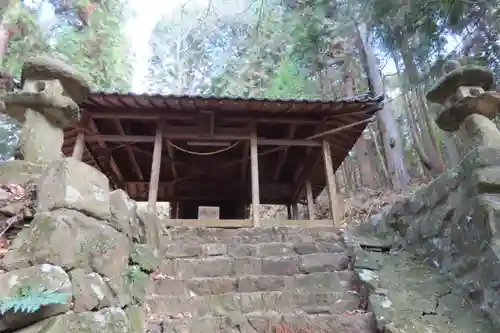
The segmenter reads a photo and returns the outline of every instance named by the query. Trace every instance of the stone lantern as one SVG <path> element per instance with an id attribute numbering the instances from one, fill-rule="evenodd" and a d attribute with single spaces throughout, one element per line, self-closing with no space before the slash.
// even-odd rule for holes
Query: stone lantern
<path id="1" fill-rule="evenodd" d="M 498 112 L 500 105 L 500 93 L 491 89 L 493 82 L 493 74 L 487 68 L 473 65 L 462 66 L 458 61 L 450 61 L 443 67 L 444 77 L 425 95 L 429 101 L 441 104 L 444 108 L 436 120 L 436 124 L 444 131 L 453 132 L 460 130 L 466 132 L 472 147 L 483 146 L 495 147 L 500 146 L 500 132 L 492 120 Z"/>
<path id="2" fill-rule="evenodd" d="M 80 73 L 59 59 L 46 56 L 38 56 L 28 59 L 23 65 L 21 77 L 22 91 L 6 93 L 5 98 L 6 113 L 13 118 L 23 124 L 20 141 L 20 151 L 24 161 L 36 164 L 45 165 L 62 158 L 62 148 L 64 139 L 63 128 L 73 122 L 80 121 L 80 112 L 78 104 L 85 100 L 90 91 L 88 80 Z"/>

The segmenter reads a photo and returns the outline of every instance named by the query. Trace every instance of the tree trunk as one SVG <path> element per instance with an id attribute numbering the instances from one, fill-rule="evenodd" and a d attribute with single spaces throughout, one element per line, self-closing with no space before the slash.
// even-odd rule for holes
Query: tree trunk
<path id="1" fill-rule="evenodd" d="M 373 168 L 371 154 L 369 154 L 369 143 L 364 134 L 362 134 L 354 146 L 353 149 L 355 153 L 356 159 L 360 172 L 360 184 L 364 187 L 372 189 L 377 189 L 376 170 Z M 355 88 L 354 79 L 351 72 L 348 67 L 348 63 L 344 63 L 344 93 L 345 97 L 351 97 L 355 95 Z"/>
<path id="2" fill-rule="evenodd" d="M 417 132 L 424 144 L 419 147 L 424 150 L 418 153 L 421 156 L 426 155 L 431 159 L 426 162 L 430 162 L 430 170 L 434 177 L 435 176 L 446 170 L 446 167 L 441 154 L 436 138 L 435 132 L 430 119 L 428 112 L 426 112 L 426 105 L 422 98 L 419 88 L 419 82 L 417 68 L 409 51 L 401 51 L 401 54 L 405 68 L 405 73 L 408 79 L 408 90 L 409 98 L 408 98 L 410 110 L 413 113 L 416 127 L 422 130 Z M 421 123 L 418 122 L 417 113 L 423 117 L 424 121 Z M 413 102 L 420 106 L 420 108 L 413 108 Z M 428 132 L 424 135 L 420 135 L 422 132 Z M 416 111 L 420 109 L 420 113 Z"/>
<path id="3" fill-rule="evenodd" d="M 396 189 L 403 189 L 409 184 L 409 176 L 404 163 L 404 152 L 400 135 L 391 105 L 388 102 L 376 115 L 381 134 L 383 139 L 384 155 L 387 162 L 387 168 L 391 177 L 392 186 Z M 363 22 L 358 27 L 358 31 L 362 42 L 363 50 L 366 60 L 367 73 L 373 89 L 373 94 L 378 95 L 385 94 L 385 87 L 384 87 L 381 74 L 378 68 L 378 62 L 372 46 L 369 41 L 366 26 Z"/>

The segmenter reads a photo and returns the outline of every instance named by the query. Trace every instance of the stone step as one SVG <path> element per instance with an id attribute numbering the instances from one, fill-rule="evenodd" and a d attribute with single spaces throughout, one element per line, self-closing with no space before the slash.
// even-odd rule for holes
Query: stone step
<path id="1" fill-rule="evenodd" d="M 225 277 L 178 279 L 161 279 L 154 281 L 153 293 L 156 295 L 190 296 L 191 295 L 212 295 L 228 293 L 241 292 L 276 291 L 303 292 L 320 292 L 324 291 L 341 292 L 347 289 L 352 290 L 360 290 L 361 281 L 354 271 L 338 271 L 340 272 L 313 273 L 306 275 L 303 274 L 291 276 L 259 275 L 250 275 L 238 277 Z"/>
<path id="2" fill-rule="evenodd" d="M 247 244 L 278 242 L 289 242 L 293 243 L 322 241 L 335 242 L 343 242 L 343 235 L 339 228 L 325 226 L 305 227 L 288 226 L 286 227 L 239 228 L 235 229 L 211 228 L 203 228 L 175 227 L 167 230 L 165 242 L 182 241 L 186 244 L 218 243 Z"/>
<path id="3" fill-rule="evenodd" d="M 209 315 L 216 316 L 225 316 L 234 313 L 242 314 L 262 311 L 267 312 L 290 313 L 301 311 L 307 314 L 340 314 L 358 309 L 365 300 L 359 296 L 347 291 L 341 292 L 332 292 L 310 293 L 270 291 L 264 292 L 238 293 L 229 293 L 217 295 L 193 296 L 189 297 L 183 296 L 152 296 L 146 300 L 150 312 L 165 318 L 177 318 L 181 316 L 193 318 Z"/>
<path id="4" fill-rule="evenodd" d="M 276 256 L 264 258 L 250 257 L 241 257 L 219 256 L 203 258 L 188 258 L 168 259 L 164 260 L 160 266 L 160 271 L 166 276 L 182 278 L 209 277 L 256 275 L 286 275 L 307 274 L 317 272 L 324 272 L 346 270 L 350 265 L 350 259 L 348 255 L 344 253 L 314 253 L 310 254 L 289 256 Z"/>
<path id="5" fill-rule="evenodd" d="M 156 320 L 152 320 L 148 322 L 148 332 L 153 333 L 199 333 L 218 332 L 261 333 L 272 333 L 276 332 L 291 333 L 376 333 L 376 320 L 373 313 L 346 314 L 336 315 L 319 315 L 287 314 L 283 315 L 271 313 L 253 313 L 251 314 L 233 314 L 229 316 L 174 319 Z"/>
<path id="6" fill-rule="evenodd" d="M 346 247 L 342 241 L 337 241 L 331 242 L 325 241 L 303 242 L 294 243 L 290 242 L 276 242 L 245 244 L 231 244 L 214 242 L 201 244 L 192 244 L 181 241 L 167 241 L 163 242 L 159 253 L 166 259 L 204 257 L 228 255 L 234 257 L 250 256 L 266 258 L 270 256 L 299 255 L 315 253 L 337 253 L 345 251 Z"/>

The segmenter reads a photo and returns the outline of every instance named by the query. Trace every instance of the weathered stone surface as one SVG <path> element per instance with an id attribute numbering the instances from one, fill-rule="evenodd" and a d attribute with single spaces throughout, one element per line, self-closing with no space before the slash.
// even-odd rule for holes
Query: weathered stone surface
<path id="1" fill-rule="evenodd" d="M 37 212 L 45 212 L 60 208 L 65 208 L 79 210 L 97 218 L 105 220 L 110 219 L 110 202 L 109 181 L 106 176 L 96 169 L 85 163 L 70 157 L 58 160 L 47 167 L 39 181 L 38 188 L 38 197 Z"/>
<path id="2" fill-rule="evenodd" d="M 20 140 L 19 144 L 23 157 L 25 161 L 37 164 L 48 164 L 58 160 L 62 157 L 62 147 L 64 140 L 64 135 L 62 130 L 51 123 L 46 119 L 44 115 L 34 110 L 28 109 L 25 113 L 25 121 L 21 131 Z"/>
<path id="3" fill-rule="evenodd" d="M 299 266 L 301 271 L 306 273 L 319 272 L 329 271 L 334 270 L 343 270 L 347 268 L 349 262 L 349 258 L 345 254 L 333 253 L 315 253 L 301 256 Z"/>
<path id="4" fill-rule="evenodd" d="M 251 228 L 228 229 L 206 228 L 200 228 L 178 227 L 171 230 L 170 235 L 172 241 L 182 241 L 192 244 L 209 243 L 244 244 L 271 243 L 283 243 L 320 242 L 343 243 L 343 237 L 340 231 L 333 227 L 315 226 L 317 227 L 273 227 Z"/>
<path id="5" fill-rule="evenodd" d="M 484 89 L 489 89 L 493 83 L 493 75 L 488 69 L 480 66 L 470 65 L 465 66 L 460 66 L 452 70 L 437 82 L 433 88 L 427 92 L 426 97 L 429 101 L 441 104 L 450 96 L 453 95 L 460 86 L 478 86 Z"/>
<path id="6" fill-rule="evenodd" d="M 37 264 L 48 263 L 60 266 L 69 271 L 76 268 L 81 268 L 88 272 L 93 271 L 103 276 L 114 277 L 122 273 L 127 265 L 131 248 L 131 244 L 127 237 L 101 221 L 95 219 L 76 211 L 61 209 L 55 211 L 35 214 L 31 227 L 22 230 L 14 240 L 1 262 L 1 266 L 9 270 L 24 267 L 29 263 Z M 61 244 L 65 244 L 64 251 L 60 251 Z"/>
<path id="7" fill-rule="evenodd" d="M 46 166 L 45 165 L 35 164 L 27 161 L 21 160 L 12 160 L 0 164 L 0 182 L 3 184 L 24 184 L 29 181 L 34 179 L 38 179 L 42 174 Z"/>
<path id="8" fill-rule="evenodd" d="M 232 271 L 232 260 L 229 258 L 206 258 L 202 259 L 185 259 L 175 260 L 174 265 L 174 271 L 178 277 L 206 277 L 227 276 L 231 275 Z"/>
<path id="9" fill-rule="evenodd" d="M 91 311 L 95 309 L 99 310 L 105 307 L 109 307 L 113 302 L 113 296 L 109 288 L 103 278 L 98 274 L 94 272 L 90 273 L 85 273 L 84 269 L 74 269 L 69 274 L 71 280 L 74 300 L 73 301 L 73 311 L 80 312 Z"/>
<path id="10" fill-rule="evenodd" d="M 21 76 L 21 84 L 24 85 L 26 80 L 58 80 L 61 84 L 66 94 L 77 103 L 82 103 L 90 92 L 90 80 L 86 76 L 79 72 L 63 61 L 59 59 L 45 55 L 40 55 L 35 57 L 31 57 L 26 60 L 23 66 Z"/>
<path id="11" fill-rule="evenodd" d="M 137 240 L 144 236 L 142 233 L 143 231 L 140 227 L 136 213 L 137 205 L 132 199 L 131 200 L 125 191 L 119 189 L 111 192 L 109 196 L 110 210 L 110 217 L 109 222 L 114 228 L 128 236 L 130 239 Z"/>
<path id="12" fill-rule="evenodd" d="M 119 308 L 108 308 L 95 312 L 70 313 L 49 318 L 36 324 L 22 329 L 17 332 L 22 333 L 57 333 L 78 332 L 93 333 L 112 332 L 135 333 L 138 331 L 130 331 L 130 325 L 125 311 Z"/>
<path id="13" fill-rule="evenodd" d="M 225 317 L 208 317 L 192 319 L 173 319 L 161 321 L 154 321 L 149 323 L 148 328 L 151 333 L 168 333 L 181 332 L 190 333 L 223 332 L 257 333 L 278 331 L 305 332 L 351 333 L 371 333 L 375 332 L 375 316 L 371 313 L 356 315 L 307 315 L 289 314 L 284 316 L 271 313 L 262 313 L 260 314 L 240 315 L 236 314 Z"/>
<path id="14" fill-rule="evenodd" d="M 500 297 L 500 293 L 494 282 L 500 272 L 500 244 L 498 232 L 500 217 L 500 180 L 498 176 L 500 172 L 500 149 L 492 147 L 479 147 L 469 152 L 459 166 L 443 174 L 426 187 L 419 190 L 411 197 L 406 199 L 396 207 L 391 208 L 378 222 L 381 229 L 390 229 L 398 234 L 404 247 L 428 263 L 439 268 L 442 274 L 449 276 L 456 282 L 456 293 L 468 298 L 477 310 L 487 315 L 494 322 L 497 317 L 494 313 L 500 312 L 500 302 L 495 301 Z"/>
<path id="15" fill-rule="evenodd" d="M 158 249 L 160 248 L 160 234 L 161 220 L 157 214 L 153 212 L 143 211 L 140 209 L 136 209 L 136 213 L 139 221 L 140 231 L 141 238 L 140 238 L 139 242 L 151 245 L 153 248 Z"/>
<path id="16" fill-rule="evenodd" d="M 322 313 L 341 314 L 346 311 L 358 309 L 360 302 L 360 298 L 355 295 L 351 295 L 346 292 L 342 293 L 325 292 L 321 293 L 304 293 L 282 292 L 271 291 L 273 292 L 233 293 L 216 295 L 198 296 L 189 297 L 181 296 L 155 296 L 147 300 L 148 305 L 153 313 L 161 313 L 167 317 L 174 318 L 180 314 L 194 317 L 203 316 L 209 314 L 216 316 L 221 316 L 233 313 L 248 313 L 262 311 L 279 311 L 283 313 L 291 313 L 302 310 L 306 313 Z"/>
<path id="17" fill-rule="evenodd" d="M 0 332 L 16 329 L 21 327 L 70 310 L 71 295 L 72 287 L 68 276 L 61 267 L 44 264 L 0 274 L 0 302 L 10 297 L 19 299 L 22 292 L 28 295 L 34 295 L 38 292 L 46 291 L 51 292 L 68 293 L 69 296 L 66 304 L 53 304 L 45 306 L 33 313 L 20 312 L 14 312 L 10 311 L 0 317 Z"/>
<path id="18" fill-rule="evenodd" d="M 53 80 L 51 81 L 27 81 L 22 91 L 8 93 L 5 97 L 5 103 L 7 112 L 11 117 L 24 124 L 28 124 L 29 120 L 28 115 L 29 112 L 38 114 L 56 129 L 62 129 L 71 124 L 80 120 L 79 106 L 70 98 L 63 95 L 63 90 L 58 81 Z M 43 87 L 43 91 L 38 91 L 39 87 Z"/>

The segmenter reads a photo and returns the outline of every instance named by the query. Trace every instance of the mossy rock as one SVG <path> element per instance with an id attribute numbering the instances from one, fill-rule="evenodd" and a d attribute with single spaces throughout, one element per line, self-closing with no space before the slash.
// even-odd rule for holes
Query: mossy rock
<path id="1" fill-rule="evenodd" d="M 133 264 L 139 265 L 142 270 L 146 272 L 150 272 L 159 266 L 161 262 L 161 259 L 158 254 L 158 251 L 151 246 L 147 244 L 134 244 L 133 248 L 131 252 L 131 256 L 130 259 Z"/>
<path id="2" fill-rule="evenodd" d="M 488 90 L 493 85 L 494 79 L 492 72 L 488 68 L 474 65 L 465 65 L 467 66 L 457 68 L 448 73 L 435 84 L 427 93 L 426 98 L 431 102 L 443 104 L 446 99 L 453 95 L 460 86 L 477 86 L 481 87 L 485 90 Z"/>

